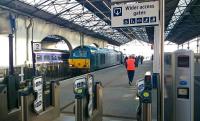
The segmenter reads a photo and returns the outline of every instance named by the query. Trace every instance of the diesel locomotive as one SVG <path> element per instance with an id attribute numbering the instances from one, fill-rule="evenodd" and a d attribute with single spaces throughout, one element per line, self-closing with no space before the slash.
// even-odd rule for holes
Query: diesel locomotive
<path id="1" fill-rule="evenodd" d="M 79 72 L 89 72 L 104 68 L 116 65 L 121 64 L 123 60 L 123 55 L 121 52 L 109 49 L 103 48 L 97 48 L 92 46 L 88 46 L 84 45 L 85 46 L 79 46 L 74 49 L 71 51 L 69 59 L 68 58 L 69 67 L 71 71 L 76 73 Z"/>

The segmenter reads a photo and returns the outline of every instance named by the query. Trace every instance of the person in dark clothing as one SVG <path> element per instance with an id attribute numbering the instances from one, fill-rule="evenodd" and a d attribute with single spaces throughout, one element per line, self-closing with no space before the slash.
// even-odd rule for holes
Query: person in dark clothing
<path id="1" fill-rule="evenodd" d="M 135 61 L 135 67 L 138 67 L 138 63 L 139 59 L 138 61 L 138 56 L 136 56 Z"/>
<path id="2" fill-rule="evenodd" d="M 130 86 L 133 81 L 135 72 L 135 60 L 134 56 L 130 56 L 127 60 L 126 62 L 127 64 L 127 69 L 126 67 L 127 71 L 127 72 L 129 80 L 129 84 Z"/>
<path id="3" fill-rule="evenodd" d="M 143 64 L 144 57 L 142 55 L 141 58 L 141 64 Z"/>
<path id="4" fill-rule="evenodd" d="M 127 63 L 126 62 L 128 58 L 127 55 L 124 59 L 124 64 L 127 69 Z"/>

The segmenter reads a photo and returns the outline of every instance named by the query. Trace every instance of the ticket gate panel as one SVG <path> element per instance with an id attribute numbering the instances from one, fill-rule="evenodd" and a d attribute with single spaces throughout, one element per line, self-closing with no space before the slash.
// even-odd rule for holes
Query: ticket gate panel
<path id="1" fill-rule="evenodd" d="M 21 119 L 21 114 L 20 116 L 21 111 L 19 107 L 19 109 L 17 108 L 11 110 L 13 111 L 9 111 L 8 108 L 8 96 L 7 89 L 7 85 L 3 84 L 0 84 L 0 121 L 20 121 Z"/>
<path id="2" fill-rule="evenodd" d="M 199 116 L 200 112 L 200 94 L 199 96 L 200 88 L 200 72 L 199 74 L 200 70 L 200 61 L 198 62 L 196 62 L 194 68 L 195 66 L 194 81 L 194 96 L 195 94 L 194 102 L 194 106 L 195 104 L 194 109 L 194 113 L 195 117 L 194 115 L 194 121 L 200 121 L 200 114 Z"/>
<path id="3" fill-rule="evenodd" d="M 0 115 L 0 120 L 4 120 L 6 118 L 8 110 L 7 107 L 7 86 L 5 85 L 0 85 L 0 98 L 1 96 L 0 103 L 0 111 L 1 117 Z"/>
<path id="4" fill-rule="evenodd" d="M 31 90 L 23 91 L 20 93 L 22 102 L 22 121 L 48 121 L 53 120 L 58 117 L 59 117 L 60 113 L 60 84 L 57 82 L 51 82 L 51 88 L 52 94 L 51 92 L 52 101 L 52 105 L 48 107 L 44 110 L 40 112 L 36 111 L 38 110 L 33 109 L 33 105 L 36 96 L 34 94 Z"/>
<path id="5" fill-rule="evenodd" d="M 102 115 L 103 111 L 102 106 L 102 86 L 100 82 L 94 82 L 94 78 L 93 75 L 89 74 L 85 77 L 81 77 L 76 79 L 74 83 L 74 88 L 73 88 L 75 96 L 75 121 L 102 121 Z"/>
<path id="6" fill-rule="evenodd" d="M 194 59 L 194 55 L 192 51 L 188 50 L 177 50 L 175 53 L 175 91 L 174 89 L 175 97 L 175 121 L 193 121 L 194 117 L 193 118 L 194 113 L 193 108 L 194 110 L 194 64 L 193 66 Z"/>

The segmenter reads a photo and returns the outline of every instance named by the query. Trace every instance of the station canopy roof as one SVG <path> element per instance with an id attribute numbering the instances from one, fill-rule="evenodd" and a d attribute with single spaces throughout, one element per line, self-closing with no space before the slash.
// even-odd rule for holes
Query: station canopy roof
<path id="1" fill-rule="evenodd" d="M 143 42 L 153 43 L 154 35 L 154 27 L 131 27 L 112 29 L 111 26 L 111 0 L 0 0 L 0 7 L 4 7 L 24 13 L 28 15 L 37 17 L 57 24 L 64 27 L 67 27 L 85 34 L 93 36 L 107 41 L 111 44 L 118 46 L 134 40 L 145 41 Z M 179 44 L 181 44 L 197 36 L 200 31 L 200 18 L 198 14 L 200 10 L 199 6 L 200 0 L 165 0 L 165 30 L 166 40 Z"/>

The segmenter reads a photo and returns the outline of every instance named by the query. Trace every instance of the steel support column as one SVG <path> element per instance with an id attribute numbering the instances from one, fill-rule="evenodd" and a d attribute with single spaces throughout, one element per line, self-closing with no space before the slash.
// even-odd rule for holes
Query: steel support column
<path id="1" fill-rule="evenodd" d="M 161 66 L 160 71 L 160 88 L 159 86 L 160 92 L 159 92 L 160 94 L 160 98 L 159 96 L 160 104 L 160 111 L 158 115 L 159 117 L 158 116 L 158 121 L 164 121 L 164 45 L 165 33 L 164 35 L 165 29 L 165 0 L 160 0 L 160 38 L 161 36 L 160 41 L 161 41 L 160 44 L 160 51 L 161 49 L 160 58 L 160 68 Z"/>
<path id="2" fill-rule="evenodd" d="M 197 36 L 197 53 L 199 53 L 199 38 Z"/>
<path id="3" fill-rule="evenodd" d="M 32 56 L 33 70 L 33 76 L 36 76 L 36 68 L 35 64 L 36 62 L 36 58 L 33 47 L 33 41 L 31 41 L 31 44 Z"/>
<path id="4" fill-rule="evenodd" d="M 9 36 L 9 75 L 14 75 L 14 71 L 13 58 L 13 34 L 9 34 L 8 38 Z"/>

